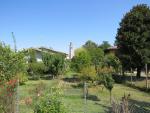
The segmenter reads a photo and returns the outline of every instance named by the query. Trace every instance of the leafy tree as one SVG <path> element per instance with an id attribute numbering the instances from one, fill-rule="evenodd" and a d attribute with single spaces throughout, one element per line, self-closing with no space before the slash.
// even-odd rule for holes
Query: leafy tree
<path id="1" fill-rule="evenodd" d="M 111 47 L 111 46 L 108 41 L 103 41 L 103 42 L 100 46 L 99 44 L 99 49 L 100 47 L 103 51 L 104 50 L 108 48 Z"/>
<path id="2" fill-rule="evenodd" d="M 24 59 L 24 54 L 20 52 L 15 53 L 14 51 L 10 49 L 10 47 L 2 43 L 0 43 L 0 81 L 8 81 L 17 76 L 18 73 L 26 72 L 26 63 Z"/>
<path id="3" fill-rule="evenodd" d="M 90 40 L 89 40 L 82 46 L 85 48 L 89 49 L 93 48 L 97 48 L 98 46 L 96 43 Z"/>
<path id="4" fill-rule="evenodd" d="M 87 67 L 91 65 L 91 58 L 86 49 L 82 48 L 80 48 L 75 51 L 75 55 L 72 59 L 72 64 L 71 64 L 73 69 L 78 72 L 79 72 L 83 69 L 81 68 Z"/>
<path id="5" fill-rule="evenodd" d="M 121 68 L 121 64 L 119 59 L 115 56 L 116 55 L 111 53 L 106 55 L 105 54 L 104 61 L 104 66 L 111 67 L 116 71 L 114 72 L 119 72 L 120 68 Z"/>
<path id="6" fill-rule="evenodd" d="M 108 74 L 107 76 L 107 73 L 104 77 L 104 86 L 109 90 L 110 94 L 110 103 L 112 99 L 112 90 L 114 85 L 114 81 L 112 77 L 112 75 Z"/>
<path id="7" fill-rule="evenodd" d="M 87 41 L 84 46 L 83 44 L 83 46 L 88 52 L 91 58 L 92 65 L 96 66 L 95 67 L 96 72 L 97 71 L 97 67 L 100 65 L 103 60 L 104 56 L 104 53 L 102 49 L 100 48 L 98 48 L 97 44 L 91 41 Z"/>
<path id="8" fill-rule="evenodd" d="M 52 77 L 57 76 L 61 74 L 63 74 L 65 66 L 65 60 L 64 56 L 58 54 L 54 54 L 44 53 L 43 56 L 43 61 L 46 67 L 47 67 L 47 71 L 51 74 L 54 76 Z"/>
<path id="9" fill-rule="evenodd" d="M 96 75 L 96 71 L 94 67 L 90 66 L 82 68 L 82 70 L 80 72 L 80 78 L 84 81 L 86 81 L 91 80 L 92 82 L 96 80 L 97 76 Z"/>
<path id="10" fill-rule="evenodd" d="M 143 4 L 133 7 L 126 15 L 125 15 L 120 24 L 120 29 L 119 27 L 118 32 L 116 38 L 116 44 L 118 47 L 118 56 L 120 59 L 123 65 L 123 69 L 132 67 L 133 68 L 137 68 L 137 77 L 141 77 L 140 76 L 141 71 L 145 64 L 146 63 L 148 63 L 150 58 L 150 20 L 150 9 L 147 5 Z"/>

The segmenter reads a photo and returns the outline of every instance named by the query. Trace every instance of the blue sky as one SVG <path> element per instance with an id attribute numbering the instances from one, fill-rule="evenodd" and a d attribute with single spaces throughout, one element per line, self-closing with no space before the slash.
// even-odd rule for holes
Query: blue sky
<path id="1" fill-rule="evenodd" d="M 117 31 L 118 26 L 119 28 L 119 23 L 124 14 L 130 10 L 133 6 L 138 4 L 143 3 L 150 5 L 150 0 L 0 0 L 0 41 L 4 41 L 6 44 L 10 44 L 13 48 L 13 42 L 11 34 L 12 30 L 14 32 L 17 42 L 18 49 L 32 47 L 37 47 L 42 46 L 51 47 L 55 50 L 63 51 L 64 52 L 68 52 L 69 42 L 73 42 L 74 48 L 80 47 L 82 45 L 88 40 L 92 40 L 99 44 L 103 41 L 108 41 L 113 45 Z"/>

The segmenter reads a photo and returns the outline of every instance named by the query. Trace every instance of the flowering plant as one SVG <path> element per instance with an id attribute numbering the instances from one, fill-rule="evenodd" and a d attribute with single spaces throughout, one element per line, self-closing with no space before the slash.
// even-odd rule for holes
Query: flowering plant
<path id="1" fill-rule="evenodd" d="M 0 102 L 1 106 L 0 108 L 0 112 L 5 113 L 14 113 L 15 109 L 15 103 L 16 97 L 15 99 L 17 85 L 17 81 L 16 79 L 12 79 L 6 82 L 2 81 L 4 82 L 0 81 Z"/>

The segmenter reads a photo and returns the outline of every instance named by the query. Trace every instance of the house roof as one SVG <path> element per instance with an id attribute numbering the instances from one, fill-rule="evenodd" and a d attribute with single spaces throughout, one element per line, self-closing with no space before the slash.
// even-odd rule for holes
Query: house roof
<path id="1" fill-rule="evenodd" d="M 51 52 L 60 54 L 69 55 L 63 52 L 53 50 L 49 48 L 44 47 L 40 47 L 36 48 L 32 47 L 24 50 L 28 50 L 31 49 L 41 52 Z"/>
<path id="2" fill-rule="evenodd" d="M 112 46 L 106 49 L 107 50 L 114 50 L 118 49 L 117 46 Z"/>

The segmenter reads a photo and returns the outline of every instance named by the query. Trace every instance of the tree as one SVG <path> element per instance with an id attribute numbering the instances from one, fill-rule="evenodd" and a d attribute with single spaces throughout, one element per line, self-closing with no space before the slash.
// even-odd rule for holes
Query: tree
<path id="1" fill-rule="evenodd" d="M 43 59 L 42 57 L 44 63 L 47 68 L 47 71 L 51 74 L 52 74 L 54 78 L 55 75 L 55 77 L 59 75 L 63 74 L 65 66 L 65 60 L 64 56 L 63 56 L 59 54 L 54 54 L 44 53 L 43 55 Z"/>
<path id="2" fill-rule="evenodd" d="M 111 95 L 114 83 L 114 81 L 112 77 L 112 75 L 108 75 L 110 74 L 104 76 L 104 86 L 109 90 L 110 94 L 110 103 L 112 99 L 112 93 Z"/>
<path id="3" fill-rule="evenodd" d="M 116 55 L 111 53 L 106 55 L 105 54 L 104 61 L 104 66 L 111 67 L 115 70 L 116 73 L 119 72 L 121 65 L 120 60 L 115 56 Z"/>
<path id="4" fill-rule="evenodd" d="M 120 24 L 120 29 L 119 27 L 118 32 L 116 38 L 116 44 L 118 47 L 118 56 L 120 59 L 123 65 L 123 68 L 128 68 L 126 67 L 133 68 L 137 68 L 137 77 L 139 78 L 142 69 L 147 62 L 150 61 L 150 22 L 150 9 L 147 5 L 143 4 L 133 7 L 126 15 L 125 15 Z"/>
<path id="5" fill-rule="evenodd" d="M 99 49 L 100 47 L 103 51 L 104 50 L 108 48 L 111 47 L 111 46 L 108 41 L 103 41 L 103 42 L 100 46 L 99 44 Z"/>
<path id="6" fill-rule="evenodd" d="M 104 53 L 102 49 L 100 48 L 98 48 L 97 44 L 91 41 L 87 41 L 83 46 L 85 48 L 89 54 L 91 58 L 92 65 L 96 66 L 95 67 L 96 72 L 98 67 L 100 65 L 103 60 L 104 56 Z"/>
<path id="7" fill-rule="evenodd" d="M 75 55 L 72 59 L 72 64 L 71 65 L 73 66 L 71 66 L 73 69 L 74 70 L 78 72 L 79 72 L 83 69 L 81 68 L 87 67 L 91 65 L 91 58 L 86 49 L 82 48 L 80 48 L 75 51 Z"/>
<path id="8" fill-rule="evenodd" d="M 0 43 L 0 81 L 8 81 L 17 76 L 17 74 L 22 72 L 26 72 L 26 63 L 24 59 L 24 54 L 20 52 L 15 53 L 10 47 L 2 43 Z"/>
<path id="9" fill-rule="evenodd" d="M 84 81 L 92 80 L 90 81 L 94 82 L 95 81 L 97 77 L 96 76 L 96 71 L 94 67 L 90 66 L 86 67 L 83 67 L 81 71 L 80 72 L 80 78 Z"/>
<path id="10" fill-rule="evenodd" d="M 89 49 L 93 48 L 97 48 L 98 46 L 96 43 L 90 40 L 89 40 L 82 46 L 85 48 Z"/>

